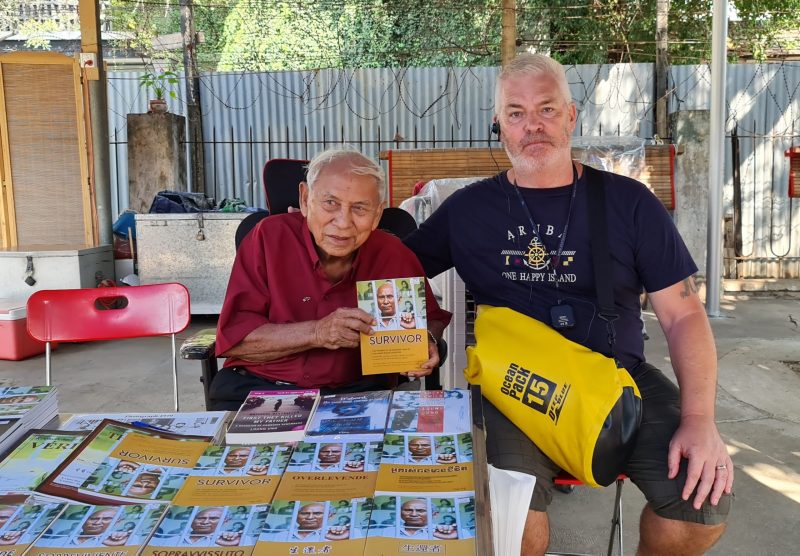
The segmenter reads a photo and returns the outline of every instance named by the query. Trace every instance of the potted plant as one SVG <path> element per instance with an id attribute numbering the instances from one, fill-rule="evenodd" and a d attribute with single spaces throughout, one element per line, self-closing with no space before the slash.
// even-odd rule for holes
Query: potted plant
<path id="1" fill-rule="evenodd" d="M 147 72 L 139 78 L 140 87 L 146 89 L 151 89 L 156 97 L 149 100 L 149 112 L 165 113 L 168 109 L 166 98 L 167 94 L 172 99 L 177 99 L 177 94 L 173 88 L 178 82 L 177 74 L 172 71 L 164 71 L 159 73 L 153 72 Z"/>

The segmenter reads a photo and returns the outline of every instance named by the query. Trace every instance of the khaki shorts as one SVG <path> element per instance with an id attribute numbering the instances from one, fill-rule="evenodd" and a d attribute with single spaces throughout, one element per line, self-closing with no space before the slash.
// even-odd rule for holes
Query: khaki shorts
<path id="1" fill-rule="evenodd" d="M 645 361 L 630 371 L 642 394 L 643 406 L 642 424 L 637 435 L 636 444 L 623 472 L 631 479 L 644 494 L 655 513 L 664 518 L 710 525 L 724 523 L 730 511 L 733 495 L 723 495 L 717 506 L 712 506 L 707 499 L 698 511 L 691 506 L 692 496 L 686 502 L 680 497 L 686 477 L 687 460 L 682 460 L 679 475 L 673 480 L 668 479 L 667 458 L 669 443 L 680 422 L 680 405 L 678 388 L 656 368 Z M 538 477 L 530 504 L 530 510 L 545 511 L 552 500 L 553 480 L 561 470 L 546 456 L 514 425 L 484 397 L 483 402 L 487 436 L 487 460 L 498 468 L 521 472 Z"/>

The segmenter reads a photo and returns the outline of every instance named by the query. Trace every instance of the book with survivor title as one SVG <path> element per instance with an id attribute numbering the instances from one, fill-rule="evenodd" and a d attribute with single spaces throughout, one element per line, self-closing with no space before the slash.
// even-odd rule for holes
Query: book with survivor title
<path id="1" fill-rule="evenodd" d="M 361 334 L 360 341 L 362 364 L 362 374 L 367 375 L 412 371 L 418 369 L 428 358 L 428 341 L 425 284 L 424 277 L 403 277 L 405 278 L 382 279 L 357 282 L 358 307 L 373 316 L 377 322 L 371 335 Z"/>

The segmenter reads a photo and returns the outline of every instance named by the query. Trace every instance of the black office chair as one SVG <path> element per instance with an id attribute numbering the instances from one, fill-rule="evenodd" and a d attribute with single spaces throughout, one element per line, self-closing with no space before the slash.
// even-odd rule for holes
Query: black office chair
<path id="1" fill-rule="evenodd" d="M 287 213 L 290 206 L 299 208 L 299 184 L 306 179 L 306 171 L 309 161 L 297 159 L 271 159 L 265 163 L 263 171 L 263 184 L 265 189 L 266 201 L 270 214 L 278 214 Z"/>

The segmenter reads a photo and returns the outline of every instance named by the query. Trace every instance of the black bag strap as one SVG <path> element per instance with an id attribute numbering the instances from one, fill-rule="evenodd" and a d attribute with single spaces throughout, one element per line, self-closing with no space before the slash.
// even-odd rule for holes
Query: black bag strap
<path id="1" fill-rule="evenodd" d="M 619 317 L 615 304 L 612 283 L 612 267 L 608 241 L 607 215 L 605 190 L 607 182 L 607 175 L 583 164 L 584 170 L 587 174 L 589 226 L 596 293 L 600 310 L 598 315 L 606 324 L 609 346 L 614 357 L 615 332 L 614 323 Z"/>

